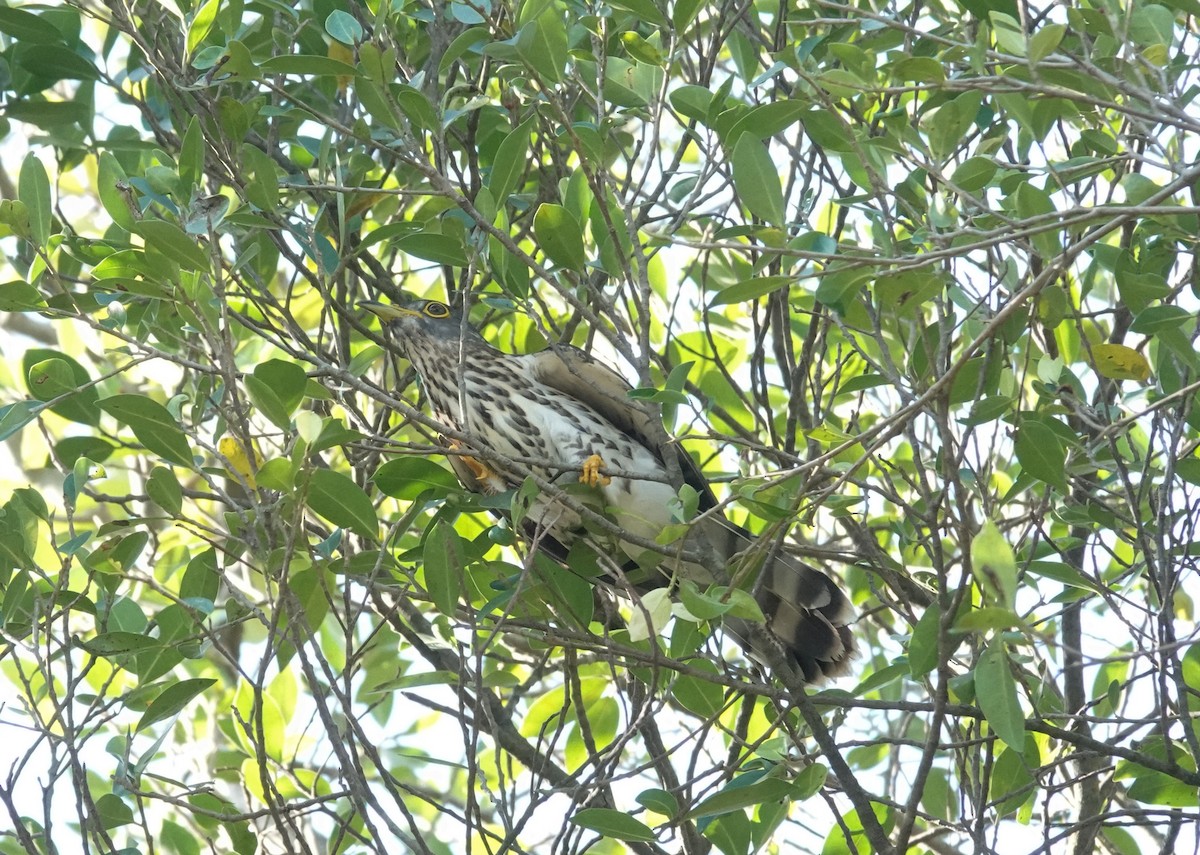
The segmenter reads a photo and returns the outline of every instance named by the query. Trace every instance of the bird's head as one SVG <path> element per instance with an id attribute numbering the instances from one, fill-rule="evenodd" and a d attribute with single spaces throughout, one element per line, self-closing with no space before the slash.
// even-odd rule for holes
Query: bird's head
<path id="1" fill-rule="evenodd" d="M 416 355 L 432 355 L 431 352 L 447 352 L 452 348 L 456 353 L 463 344 L 469 348 L 479 345 L 488 346 L 474 328 L 464 322 L 460 310 L 443 302 L 418 298 L 406 298 L 400 302 L 391 304 L 372 301 L 362 301 L 358 305 L 380 318 L 384 334 L 392 340 L 404 355 L 411 359 Z"/>

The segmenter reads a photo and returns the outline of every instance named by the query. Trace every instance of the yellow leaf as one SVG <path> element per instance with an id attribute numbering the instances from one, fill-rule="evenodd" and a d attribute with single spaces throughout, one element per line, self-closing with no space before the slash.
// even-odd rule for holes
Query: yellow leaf
<path id="1" fill-rule="evenodd" d="M 329 58 L 334 59 L 349 65 L 355 65 L 355 59 L 354 52 L 352 48 L 338 41 L 332 41 L 329 46 L 327 53 Z M 352 79 L 350 75 L 342 75 L 337 77 L 338 88 L 340 92 L 345 92 L 349 85 Z"/>
<path id="2" fill-rule="evenodd" d="M 222 462 L 226 469 L 237 476 L 236 480 L 243 481 L 251 490 L 256 488 L 256 473 L 263 463 L 263 458 L 256 448 L 250 446 L 254 456 L 253 464 L 245 447 L 236 439 L 228 434 L 219 440 L 218 449 L 223 458 Z"/>
<path id="3" fill-rule="evenodd" d="M 1092 346 L 1091 350 L 1094 368 L 1101 376 L 1111 379 L 1145 381 L 1149 379 L 1151 372 L 1150 366 L 1145 357 L 1133 349 L 1124 345 L 1107 343 Z"/>
<path id="4" fill-rule="evenodd" d="M 395 194 L 384 192 L 365 192 L 357 195 L 347 207 L 345 218 L 349 220 L 358 215 L 365 212 L 379 202 L 389 198 Z"/>

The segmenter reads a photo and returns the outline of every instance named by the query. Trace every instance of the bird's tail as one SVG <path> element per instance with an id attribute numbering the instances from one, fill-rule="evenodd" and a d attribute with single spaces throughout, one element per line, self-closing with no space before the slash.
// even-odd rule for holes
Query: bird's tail
<path id="1" fill-rule="evenodd" d="M 856 649 L 849 624 L 855 619 L 852 605 L 838 585 L 822 572 L 781 551 L 777 545 L 755 539 L 749 532 L 724 519 L 713 519 L 704 532 L 717 553 L 726 559 L 730 577 L 754 579 L 751 588 L 766 619 L 766 632 L 746 620 L 727 617 L 723 626 L 738 639 L 752 658 L 768 665 L 782 656 L 799 671 L 808 683 L 844 673 Z M 765 645 L 775 646 L 776 650 L 764 650 Z"/>

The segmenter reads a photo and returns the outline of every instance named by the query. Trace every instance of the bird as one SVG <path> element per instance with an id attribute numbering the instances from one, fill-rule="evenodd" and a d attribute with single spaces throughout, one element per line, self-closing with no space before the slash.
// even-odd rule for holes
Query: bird
<path id="1" fill-rule="evenodd" d="M 589 491 L 618 531 L 616 549 L 600 550 L 626 569 L 652 567 L 638 576 L 640 592 L 685 578 L 701 586 L 746 579 L 748 569 L 759 568 L 750 589 L 765 618 L 765 627 L 727 614 L 722 623 L 756 662 L 773 667 L 782 662 L 807 684 L 844 674 L 855 652 L 853 608 L 847 596 L 830 577 L 771 544 L 765 544 L 724 516 L 713 490 L 694 459 L 676 442 L 668 442 L 658 415 L 628 395 L 632 387 L 615 371 L 576 347 L 558 344 L 536 353 L 510 354 L 491 346 L 454 305 L 405 294 L 391 303 L 360 301 L 359 305 L 380 319 L 386 342 L 415 368 L 435 420 L 460 438 L 444 440 L 453 452 L 448 457 L 460 481 L 471 491 L 493 495 L 522 486 L 528 471 L 558 490 L 542 491 L 524 515 L 523 524 L 531 540 L 562 563 L 574 542 L 596 536 L 574 502 L 562 499 Z M 679 504 L 678 478 L 698 494 L 698 517 L 681 542 L 655 552 L 644 547 L 677 521 L 671 509 Z M 708 554 L 709 561 L 690 560 Z"/>

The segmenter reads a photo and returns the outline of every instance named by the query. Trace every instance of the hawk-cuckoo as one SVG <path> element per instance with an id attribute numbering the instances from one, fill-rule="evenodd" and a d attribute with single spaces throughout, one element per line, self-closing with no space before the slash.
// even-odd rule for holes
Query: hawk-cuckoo
<path id="1" fill-rule="evenodd" d="M 580 481 L 598 490 L 605 514 L 622 532 L 651 543 L 673 520 L 671 508 L 678 495 L 664 454 L 673 456 L 679 474 L 699 495 L 700 517 L 684 541 L 663 548 L 660 556 L 632 542 L 620 540 L 617 563 L 646 566 L 648 555 L 658 568 L 647 587 L 661 587 L 675 575 L 703 584 L 748 578 L 743 570 L 756 568 L 751 588 L 767 620 L 766 630 L 728 616 L 723 623 L 759 661 L 788 661 L 809 681 L 842 672 L 853 651 L 851 604 L 838 586 L 822 573 L 780 551 L 777 544 L 762 543 L 720 514 L 715 496 L 693 459 L 676 443 L 661 444 L 657 436 L 665 436 L 654 415 L 627 396 L 630 387 L 620 376 L 576 348 L 559 345 L 535 354 L 506 354 L 489 345 L 453 308 L 436 301 L 412 298 L 396 305 L 368 302 L 360 304 L 382 319 L 385 333 L 418 372 L 437 421 L 470 439 L 466 446 L 456 439 L 450 459 L 460 479 L 470 490 L 493 494 L 521 485 L 526 470 L 558 486 Z M 548 490 L 532 503 L 524 525 L 537 527 L 540 546 L 550 543 L 557 558 L 585 533 L 580 513 Z M 694 558 L 706 554 L 705 562 L 680 559 L 684 551 Z M 522 463 L 504 466 L 495 456 Z M 704 566 L 718 566 L 724 579 Z"/>

